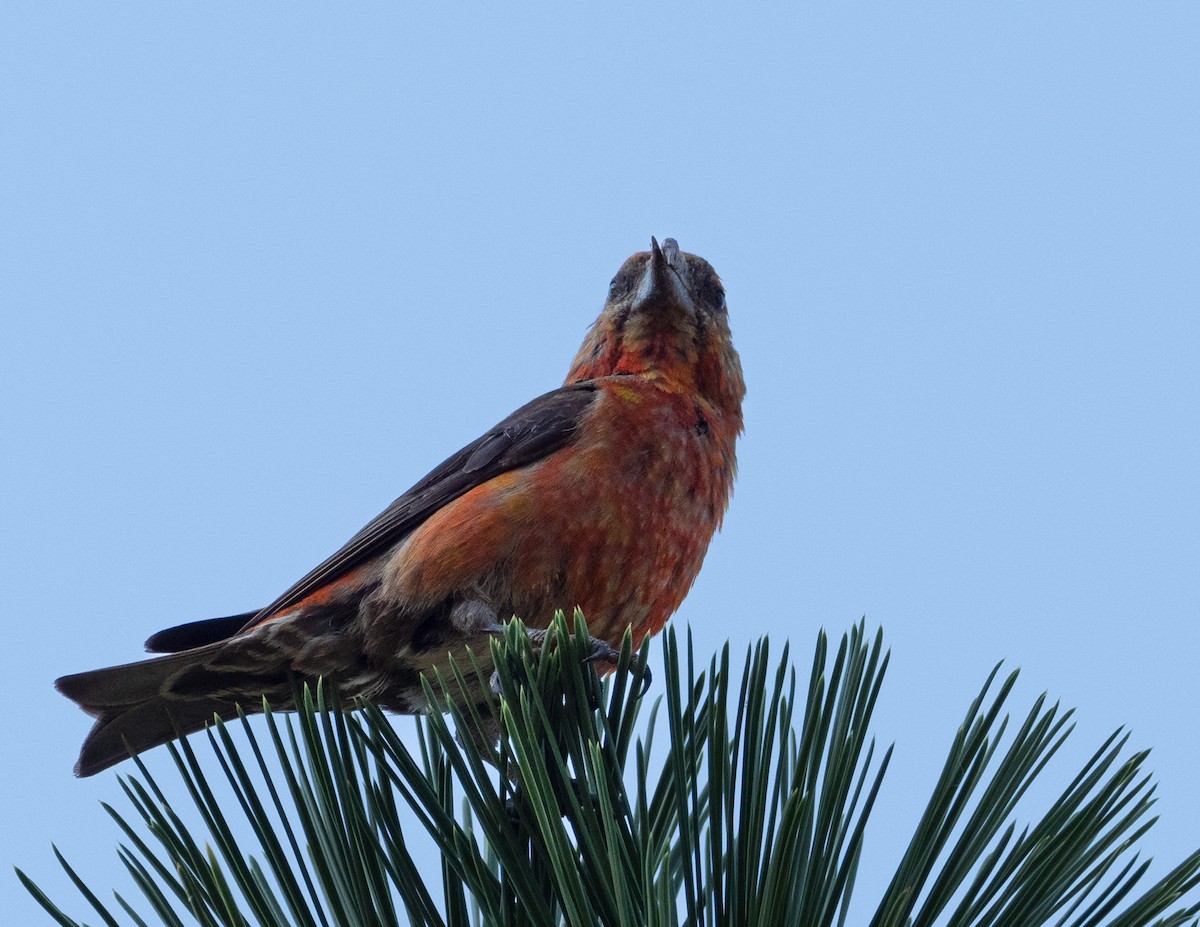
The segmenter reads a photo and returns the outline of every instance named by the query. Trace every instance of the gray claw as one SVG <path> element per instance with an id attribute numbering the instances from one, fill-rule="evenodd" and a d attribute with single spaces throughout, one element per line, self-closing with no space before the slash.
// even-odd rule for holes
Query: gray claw
<path id="1" fill-rule="evenodd" d="M 652 683 L 653 675 L 648 665 L 639 668 L 635 666 L 634 671 L 640 684 L 640 689 L 636 694 L 636 698 L 640 699 L 646 695 L 650 688 Z"/>
<path id="2" fill-rule="evenodd" d="M 602 641 L 593 638 L 591 641 L 591 654 L 586 658 L 586 662 L 591 663 L 604 662 L 609 664 L 615 668 L 619 662 L 620 652 Z"/>

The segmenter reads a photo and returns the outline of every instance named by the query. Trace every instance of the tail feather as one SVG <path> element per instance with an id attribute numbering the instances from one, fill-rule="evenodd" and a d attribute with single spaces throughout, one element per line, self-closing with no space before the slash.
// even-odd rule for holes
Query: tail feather
<path id="1" fill-rule="evenodd" d="M 182 653 L 65 676 L 55 681 L 56 688 L 97 720 L 84 742 L 75 770 L 80 777 L 92 775 L 142 751 L 204 728 L 217 716 L 224 719 L 236 717 L 239 704 L 246 713 L 261 711 L 263 695 L 269 697 L 274 704 L 284 708 L 291 700 L 291 678 L 280 664 L 267 662 L 252 670 L 229 661 L 228 644 L 220 642 Z"/>
<path id="2" fill-rule="evenodd" d="M 91 776 L 143 751 L 204 728 L 217 717 L 227 719 L 237 716 L 237 703 L 212 699 L 202 699 L 185 702 L 169 702 L 164 699 L 153 699 L 130 707 L 102 712 L 85 740 L 74 773 L 81 778 Z M 256 706 L 244 705 L 246 713 L 256 710 Z"/>
<path id="3" fill-rule="evenodd" d="M 218 647 L 214 646 L 167 656 L 63 676 L 55 681 L 56 689 L 79 705 L 88 714 L 95 716 L 106 710 L 135 705 L 163 695 L 172 678 L 192 666 L 205 663 Z"/>
<path id="4" fill-rule="evenodd" d="M 97 720 L 85 742 L 76 769 L 79 776 L 90 776 L 130 756 L 206 726 L 215 717 L 235 717 L 239 703 L 247 713 L 261 712 L 264 695 L 275 707 L 286 708 L 293 704 L 295 684 L 320 678 L 356 678 L 364 672 L 362 642 L 346 628 L 350 617 L 358 612 L 340 600 L 324 608 L 314 608 L 278 618 L 256 630 L 238 634 L 250 613 L 170 629 L 152 637 L 150 643 L 165 650 L 206 639 L 203 645 L 146 660 L 64 676 L 56 681 L 56 688 Z"/>

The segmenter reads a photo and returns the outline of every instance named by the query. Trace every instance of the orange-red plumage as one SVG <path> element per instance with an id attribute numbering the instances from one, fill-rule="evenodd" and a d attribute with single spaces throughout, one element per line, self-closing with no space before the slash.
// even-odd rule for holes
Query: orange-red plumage
<path id="1" fill-rule="evenodd" d="M 626 624 L 633 626 L 635 641 L 657 630 L 681 602 L 699 570 L 708 542 L 724 511 L 733 477 L 733 437 L 714 453 L 707 436 L 699 433 L 697 401 L 653 380 L 606 381 L 572 448 L 479 486 L 435 513 L 398 549 L 389 566 L 389 593 L 399 598 L 433 601 L 485 580 L 497 562 L 510 563 L 512 587 L 522 591 L 512 605 L 534 625 L 545 625 L 556 608 L 580 606 L 595 636 L 618 642 Z M 560 584 L 572 593 L 568 603 L 554 596 Z"/>
<path id="2" fill-rule="evenodd" d="M 534 400 L 434 470 L 331 557 L 267 607 L 255 613 L 173 628 L 152 637 L 147 646 L 174 655 L 62 678 L 58 687 L 98 719 L 76 767 L 85 776 L 136 752 L 235 711 L 238 703 L 253 711 L 263 695 L 286 704 L 293 677 L 326 676 L 350 696 L 367 696 L 398 711 L 419 711 L 425 707 L 418 678 L 468 648 L 486 659 L 489 635 L 514 614 L 533 627 L 546 627 L 555 611 L 582 608 L 593 636 L 616 645 L 628 626 L 637 641 L 658 630 L 686 596 L 729 501 L 744 389 L 738 357 L 731 344 L 721 283 L 708 263 L 667 241 L 627 260 L 613 281 L 605 308 L 587 336 L 562 387 Z"/>

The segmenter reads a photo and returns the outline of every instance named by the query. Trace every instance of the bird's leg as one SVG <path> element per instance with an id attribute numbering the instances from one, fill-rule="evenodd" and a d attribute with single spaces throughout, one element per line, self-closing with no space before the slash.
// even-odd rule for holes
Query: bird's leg
<path id="1" fill-rule="evenodd" d="M 450 623 L 455 630 L 468 637 L 474 637 L 487 634 L 500 635 L 504 633 L 504 628 L 495 609 L 487 603 L 478 599 L 461 600 L 454 605 L 449 614 Z M 499 695 L 501 691 L 497 672 L 493 671 L 490 677 L 489 686 L 493 694 Z"/>
<path id="2" fill-rule="evenodd" d="M 602 640 L 589 636 L 588 643 L 588 654 L 585 658 L 585 662 L 592 663 L 607 663 L 610 669 L 616 669 L 621 653 Z M 534 653 L 539 655 L 543 647 L 547 633 L 547 629 L 528 629 L 527 634 Z"/>
<path id="3" fill-rule="evenodd" d="M 483 600 L 469 599 L 458 602 L 452 609 L 449 616 L 453 628 L 467 636 L 476 636 L 486 634 L 503 634 L 504 628 L 495 609 Z M 589 636 L 588 651 L 585 661 L 594 664 L 603 664 L 606 671 L 615 670 L 619 664 L 620 652 L 605 641 Z M 535 657 L 539 655 L 544 647 L 547 634 L 547 629 L 527 628 L 526 633 Z M 639 697 L 650 688 L 651 674 L 647 667 L 638 674 L 642 686 Z M 490 686 L 495 695 L 500 693 L 498 673 L 492 672 Z"/>
<path id="4" fill-rule="evenodd" d="M 449 614 L 450 622 L 454 629 L 468 636 L 503 633 L 504 628 L 495 609 L 481 599 L 469 599 L 456 602 Z"/>
<path id="5" fill-rule="evenodd" d="M 607 671 L 614 671 L 619 664 L 620 652 L 603 640 L 589 636 L 587 644 L 588 650 L 587 654 L 584 658 L 584 662 L 590 664 L 606 664 Z M 547 633 L 546 629 L 528 629 L 527 634 L 535 656 L 540 654 L 543 647 Z M 589 693 L 589 706 L 594 710 L 598 709 L 600 705 L 594 694 Z"/>

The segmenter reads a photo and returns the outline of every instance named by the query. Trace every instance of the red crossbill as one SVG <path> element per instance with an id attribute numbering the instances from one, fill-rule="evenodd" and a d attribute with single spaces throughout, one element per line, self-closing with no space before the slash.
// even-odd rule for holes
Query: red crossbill
<path id="1" fill-rule="evenodd" d="M 615 646 L 630 627 L 635 643 L 660 629 L 688 593 L 728 503 L 736 468 L 735 445 L 742 428 L 743 377 L 728 325 L 724 289 L 711 265 L 667 239 L 661 248 L 652 238 L 652 249 L 629 257 L 612 280 L 604 308 L 584 340 L 563 386 L 534 399 L 435 468 L 334 553 L 264 609 L 174 627 L 151 636 L 145 647 L 168 656 L 61 677 L 55 685 L 97 720 L 83 746 L 75 772 L 84 777 L 219 718 L 260 708 L 263 696 L 283 708 L 291 702 L 294 680 L 328 679 L 348 699 L 363 697 L 394 711 L 412 714 L 426 709 L 420 676 L 448 668 L 451 654 L 468 666 L 466 648 L 486 662 L 489 638 L 514 614 L 532 628 L 545 628 L 556 610 L 582 609 L 594 638 Z"/>

